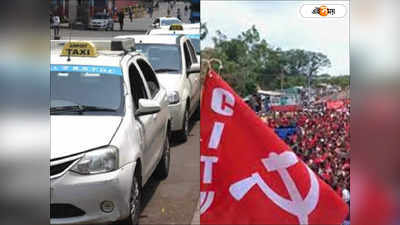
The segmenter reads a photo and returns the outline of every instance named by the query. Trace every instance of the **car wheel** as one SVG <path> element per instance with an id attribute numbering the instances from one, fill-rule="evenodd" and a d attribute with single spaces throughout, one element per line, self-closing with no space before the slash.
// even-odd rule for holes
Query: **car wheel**
<path id="1" fill-rule="evenodd" d="M 132 225 L 136 225 L 139 224 L 139 218 L 141 210 L 142 196 L 142 189 L 140 181 L 137 175 L 136 174 L 133 178 L 130 197 L 129 202 L 129 210 L 130 214 L 129 217 L 122 221 L 122 224 Z"/>
<path id="2" fill-rule="evenodd" d="M 186 142 L 188 138 L 189 134 L 189 111 L 187 108 L 184 113 L 183 123 L 183 127 L 182 128 L 180 132 L 179 130 L 179 138 L 182 142 Z"/>
<path id="3" fill-rule="evenodd" d="M 199 121 L 200 119 L 201 111 L 200 107 L 200 103 L 199 103 L 197 108 L 196 109 L 195 114 L 194 112 L 194 117 L 192 117 L 196 120 L 194 121 Z"/>
<path id="4" fill-rule="evenodd" d="M 168 134 L 167 134 L 165 138 L 163 149 L 163 154 L 161 159 L 157 167 L 156 172 L 156 176 L 161 180 L 165 179 L 168 177 L 170 165 L 170 148 Z"/>

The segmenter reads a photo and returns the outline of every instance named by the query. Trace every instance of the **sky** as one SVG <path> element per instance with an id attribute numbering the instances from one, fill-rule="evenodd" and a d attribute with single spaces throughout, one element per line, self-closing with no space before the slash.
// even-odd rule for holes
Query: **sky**
<path id="1" fill-rule="evenodd" d="M 299 14 L 300 7 L 304 4 L 322 4 L 325 2 L 311 1 L 247 1 L 215 1 L 207 0 L 201 2 L 201 22 L 206 23 L 209 32 L 206 38 L 201 43 L 202 48 L 209 47 L 213 47 L 212 37 L 216 36 L 216 31 L 219 30 L 229 38 L 236 38 L 241 32 L 245 31 L 255 25 L 261 37 L 274 47 L 279 47 L 284 50 L 295 49 L 304 49 L 310 51 L 320 52 L 328 56 L 331 61 L 331 67 L 320 71 L 320 74 L 327 73 L 331 75 L 350 75 L 349 42 L 349 16 L 347 12 L 343 18 L 304 18 Z M 349 4 L 347 1 L 334 1 L 333 4 L 344 4 L 348 10 Z"/>

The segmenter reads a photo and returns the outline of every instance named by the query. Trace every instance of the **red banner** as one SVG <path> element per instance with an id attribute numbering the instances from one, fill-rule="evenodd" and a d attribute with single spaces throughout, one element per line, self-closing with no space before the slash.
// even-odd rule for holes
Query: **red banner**
<path id="1" fill-rule="evenodd" d="M 204 83 L 203 96 L 201 108 L 201 167 L 200 220 L 201 224 L 342 224 L 348 212 L 348 207 L 338 195 L 326 184 L 315 175 L 289 148 L 247 105 L 214 71 L 210 71 Z"/>
<path id="2" fill-rule="evenodd" d="M 341 108 L 345 107 L 345 102 L 341 100 L 337 100 L 335 101 L 327 101 L 327 108 L 330 109 L 343 109 Z"/>

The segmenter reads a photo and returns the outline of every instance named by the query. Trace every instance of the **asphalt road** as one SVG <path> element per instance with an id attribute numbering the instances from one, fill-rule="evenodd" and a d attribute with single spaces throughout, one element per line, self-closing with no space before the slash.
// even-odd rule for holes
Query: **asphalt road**
<path id="1" fill-rule="evenodd" d="M 61 29 L 60 34 L 61 39 L 63 40 L 67 40 L 71 37 L 72 40 L 99 40 L 110 39 L 113 37 L 121 35 L 143 34 L 146 32 L 130 31 L 101 31 L 83 30 L 79 30 Z M 53 39 L 53 34 L 51 31 L 51 39 Z"/>
<path id="2" fill-rule="evenodd" d="M 200 186 L 200 129 L 200 125 L 199 121 L 194 121 L 192 127 L 191 134 L 186 143 L 173 143 L 171 149 L 171 157 L 169 177 L 165 180 L 160 182 L 155 179 L 151 178 L 144 188 L 144 202 L 145 206 L 140 218 L 140 224 L 190 224 L 194 216 L 199 196 Z"/>
<path id="3" fill-rule="evenodd" d="M 93 40 L 110 39 L 113 37 L 121 35 L 145 34 L 147 30 L 151 29 L 151 20 L 142 18 L 140 22 L 138 21 L 139 19 L 133 21 L 132 24 L 127 18 L 124 26 L 124 30 L 120 31 L 119 28 L 119 24 L 115 23 L 114 27 L 114 31 L 92 30 L 81 30 L 65 28 L 60 28 L 60 38 L 63 40 L 67 40 L 70 38 L 73 40 Z M 54 32 L 51 28 L 50 35 L 50 39 L 53 40 L 54 38 Z"/>

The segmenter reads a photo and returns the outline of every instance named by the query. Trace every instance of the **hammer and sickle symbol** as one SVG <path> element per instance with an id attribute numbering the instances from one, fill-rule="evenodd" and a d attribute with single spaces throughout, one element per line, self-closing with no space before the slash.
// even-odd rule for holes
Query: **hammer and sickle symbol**
<path id="1" fill-rule="evenodd" d="M 250 176 L 235 183 L 230 186 L 229 190 L 232 196 L 235 200 L 239 201 L 249 192 L 251 188 L 257 184 L 264 193 L 267 196 L 277 205 L 284 210 L 296 216 L 300 224 L 308 224 L 308 215 L 316 208 L 319 198 L 319 184 L 316 175 L 307 167 L 310 178 L 310 189 L 306 197 L 303 199 L 295 183 L 287 170 L 290 167 L 295 165 L 298 161 L 297 157 L 294 152 L 287 151 L 278 155 L 277 153 L 270 153 L 269 157 L 261 160 L 268 172 L 277 171 L 282 179 L 291 199 L 291 200 L 282 197 L 271 189 L 264 181 L 258 173 L 254 173 Z"/>

